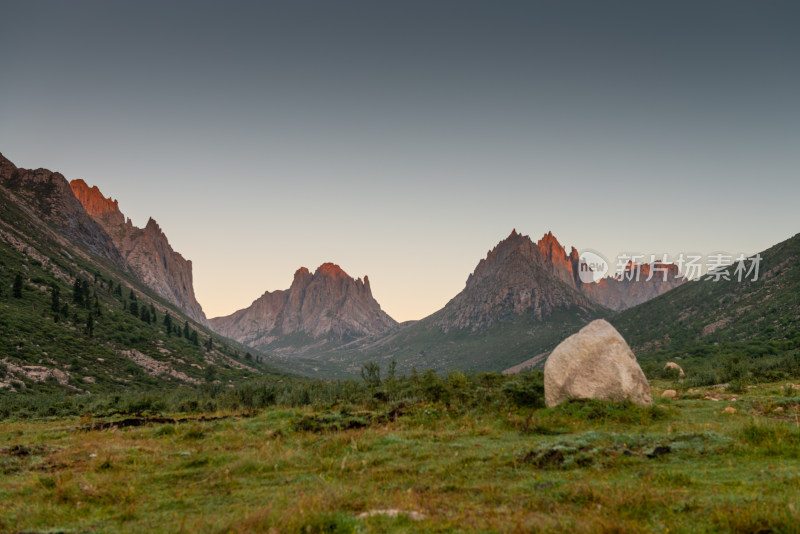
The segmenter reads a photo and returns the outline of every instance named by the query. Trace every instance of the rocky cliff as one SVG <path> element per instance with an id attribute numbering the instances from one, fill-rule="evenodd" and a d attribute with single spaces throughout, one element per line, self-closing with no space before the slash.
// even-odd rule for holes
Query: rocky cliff
<path id="1" fill-rule="evenodd" d="M 296 271 L 290 289 L 265 293 L 250 306 L 231 315 L 210 320 L 211 327 L 220 334 L 257 348 L 266 347 L 286 336 L 297 334 L 316 340 L 324 338 L 340 340 L 380 333 L 394 326 L 396 322 L 383 311 L 372 295 L 368 277 L 353 279 L 337 265 L 325 262 L 312 274 L 305 266 Z"/>
<path id="2" fill-rule="evenodd" d="M 208 325 L 206 317 L 194 294 L 191 261 L 185 259 L 171 247 L 165 234 L 153 219 L 149 219 L 144 229 L 134 226 L 120 211 L 117 201 L 105 197 L 96 186 L 90 188 L 82 179 L 70 181 L 71 191 L 87 213 L 101 226 L 110 237 L 130 270 L 144 283 L 158 294 L 181 309 L 190 317 L 201 324 Z"/>

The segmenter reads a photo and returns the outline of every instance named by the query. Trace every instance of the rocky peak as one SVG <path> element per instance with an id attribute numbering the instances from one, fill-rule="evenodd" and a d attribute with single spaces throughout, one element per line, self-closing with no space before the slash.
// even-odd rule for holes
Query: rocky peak
<path id="1" fill-rule="evenodd" d="M 127 220 L 120 210 L 117 201 L 105 197 L 97 186 L 90 187 L 82 180 L 74 180 L 69 184 L 76 200 L 80 202 L 87 213 L 104 228 L 113 241 L 115 246 L 132 272 L 144 283 L 158 294 L 184 311 L 189 317 L 204 325 L 208 324 L 204 313 L 194 294 L 192 268 L 192 263 L 173 250 L 166 236 L 154 218 L 149 218 L 144 230 L 134 226 L 129 218 Z"/>
<path id="2" fill-rule="evenodd" d="M 336 264 L 327 262 L 319 266 L 315 272 L 313 276 L 319 276 L 317 275 L 326 276 L 335 279 L 351 278 L 343 269 Z"/>
<path id="3" fill-rule="evenodd" d="M 297 270 L 290 288 L 285 291 L 267 292 L 249 307 L 226 317 L 215 318 L 210 321 L 211 326 L 219 333 L 256 348 L 267 348 L 283 336 L 302 333 L 313 339 L 328 339 L 339 340 L 370 335 L 382 332 L 398 324 L 383 311 L 372 295 L 368 278 L 354 279 L 335 263 L 322 263 L 312 275 L 305 266 Z"/>
<path id="4" fill-rule="evenodd" d="M 2 153 L 0 153 L 0 177 L 12 176 L 12 175 L 17 169 L 16 165 L 14 165 L 11 161 L 4 157 Z"/>
<path id="5" fill-rule="evenodd" d="M 118 205 L 118 201 L 105 197 L 96 186 L 90 188 L 83 179 L 77 179 L 70 182 L 70 186 L 72 191 L 75 196 L 81 203 L 88 214 L 95 218 L 107 218 L 115 224 L 122 224 L 124 221 L 124 217 L 120 211 Z"/>

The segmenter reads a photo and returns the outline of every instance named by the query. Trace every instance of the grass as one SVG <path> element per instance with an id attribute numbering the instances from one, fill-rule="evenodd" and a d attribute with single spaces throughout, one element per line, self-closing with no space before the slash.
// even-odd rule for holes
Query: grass
<path id="1" fill-rule="evenodd" d="M 370 409 L 333 406 L 326 409 L 272 407 L 249 413 L 219 411 L 174 422 L 86 431 L 91 416 L 0 423 L 0 531 L 238 532 L 797 532 L 800 527 L 800 407 L 774 383 L 751 388 L 734 400 L 706 401 L 704 388 L 671 401 L 657 398 L 654 408 L 594 402 L 572 403 L 549 409 L 507 405 L 472 406 L 421 400 Z M 728 405 L 737 409 L 731 416 L 721 412 Z M 399 514 L 362 514 L 393 509 Z M 655 382 L 654 393 L 670 384 Z"/>

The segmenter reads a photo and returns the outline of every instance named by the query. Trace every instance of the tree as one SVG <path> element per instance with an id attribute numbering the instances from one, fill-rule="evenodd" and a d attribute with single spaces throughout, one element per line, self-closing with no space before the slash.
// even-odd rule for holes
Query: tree
<path id="1" fill-rule="evenodd" d="M 60 288 L 55 283 L 51 285 L 51 309 L 56 315 L 59 314 L 61 308 L 60 299 Z"/>
<path id="2" fill-rule="evenodd" d="M 210 334 L 207 342 L 206 345 L 205 344 L 207 350 L 209 351 L 213 350 L 213 340 L 211 336 Z"/>
<path id="3" fill-rule="evenodd" d="M 86 333 L 88 337 L 93 337 L 94 329 L 94 318 L 93 313 L 89 312 L 86 323 Z"/>
<path id="4" fill-rule="evenodd" d="M 361 377 L 367 384 L 371 388 L 375 388 L 381 385 L 380 371 L 380 365 L 375 362 L 368 362 L 363 365 L 361 372 Z"/>
<path id="5" fill-rule="evenodd" d="M 169 313 L 165 313 L 165 315 L 163 321 L 164 327 L 165 325 L 166 332 L 168 336 L 172 334 L 172 319 Z"/>
<path id="6" fill-rule="evenodd" d="M 215 380 L 217 373 L 217 368 L 212 365 L 208 365 L 205 370 L 204 376 L 205 375 L 206 382 L 211 382 Z"/>
<path id="7" fill-rule="evenodd" d="M 142 321 L 149 324 L 151 320 L 150 312 L 148 307 L 146 306 L 142 306 L 141 309 L 141 313 L 140 317 Z"/>
<path id="8" fill-rule="evenodd" d="M 136 316 L 137 318 L 139 315 L 139 311 L 138 304 L 136 300 L 132 300 L 129 304 L 128 309 L 132 315 Z"/>
<path id="9" fill-rule="evenodd" d="M 198 335 L 196 331 L 192 331 L 191 334 L 190 339 L 191 337 L 191 341 L 195 346 L 199 346 L 199 340 Z"/>
<path id="10" fill-rule="evenodd" d="M 75 305 L 79 306 L 83 306 L 83 289 L 80 278 L 76 277 L 73 286 L 73 291 L 72 300 Z"/>
<path id="11" fill-rule="evenodd" d="M 183 335 L 185 339 L 190 339 L 190 331 L 188 323 L 186 320 L 183 329 Z"/>
<path id="12" fill-rule="evenodd" d="M 94 308 L 94 312 L 97 317 L 100 317 L 102 314 L 101 308 L 99 300 L 97 296 L 95 296 Z"/>
<path id="13" fill-rule="evenodd" d="M 13 298 L 22 298 L 23 280 L 21 274 L 17 273 L 14 280 L 13 285 Z"/>

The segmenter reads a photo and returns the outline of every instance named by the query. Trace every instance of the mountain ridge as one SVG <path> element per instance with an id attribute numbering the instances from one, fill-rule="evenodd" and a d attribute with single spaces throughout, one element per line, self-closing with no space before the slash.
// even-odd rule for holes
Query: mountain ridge
<path id="1" fill-rule="evenodd" d="M 89 187 L 81 178 L 70 181 L 70 189 L 89 215 L 102 226 L 111 239 L 132 272 L 157 293 L 185 311 L 191 318 L 207 327 L 207 318 L 195 296 L 193 285 L 192 263 L 172 248 L 167 237 L 153 218 L 149 218 L 144 228 L 138 228 L 120 211 L 118 201 L 105 197 L 97 186 Z"/>

